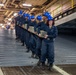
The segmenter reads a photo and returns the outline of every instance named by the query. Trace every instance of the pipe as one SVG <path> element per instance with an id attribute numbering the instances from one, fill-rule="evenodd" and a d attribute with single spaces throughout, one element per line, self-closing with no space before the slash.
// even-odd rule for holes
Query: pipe
<path id="1" fill-rule="evenodd" d="M 14 11 L 10 11 L 12 12 L 6 17 L 8 17 L 13 14 Z"/>
<path id="2" fill-rule="evenodd" d="M 10 0 L 6 0 L 8 1 L 5 3 L 4 7 L 5 9 Z"/>
<path id="3" fill-rule="evenodd" d="M 74 0 L 71 0 L 71 7 L 74 8 Z"/>

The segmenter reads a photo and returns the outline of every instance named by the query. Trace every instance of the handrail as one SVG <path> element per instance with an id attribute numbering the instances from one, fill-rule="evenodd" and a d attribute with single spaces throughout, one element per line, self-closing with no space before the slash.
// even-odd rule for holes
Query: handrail
<path id="1" fill-rule="evenodd" d="M 57 15 L 57 16 L 54 17 L 55 20 L 58 20 L 62 18 L 75 12 L 76 12 L 76 7 L 74 7 L 74 8 L 66 10 L 66 11 L 62 13 Z M 61 18 L 58 17 L 62 16 L 61 17 Z M 66 14 L 66 15 L 65 16 L 65 14 Z"/>
<path id="2" fill-rule="evenodd" d="M 64 10 L 62 10 L 63 6 L 68 3 L 70 2 L 71 3 L 69 7 L 67 7 L 67 9 L 65 11 L 69 8 L 69 9 L 74 8 L 74 4 L 75 6 L 74 1 L 75 0 L 73 0 L 68 1 L 70 0 L 67 1 L 56 8 L 51 12 L 54 18 L 57 14 L 53 13 L 56 11 L 60 8 L 61 9 L 59 13 L 59 10 L 57 13 L 59 14 L 64 12 Z"/>

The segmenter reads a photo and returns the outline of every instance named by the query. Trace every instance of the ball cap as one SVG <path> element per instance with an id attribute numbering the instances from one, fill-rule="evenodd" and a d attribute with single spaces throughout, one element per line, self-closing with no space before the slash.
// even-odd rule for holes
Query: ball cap
<path id="1" fill-rule="evenodd" d="M 36 19 L 38 20 L 42 20 L 42 16 L 40 15 L 38 15 Z"/>
<path id="2" fill-rule="evenodd" d="M 20 15 L 24 14 L 23 13 L 23 11 L 21 10 L 17 13 Z"/>
<path id="3" fill-rule="evenodd" d="M 35 16 L 33 15 L 32 14 L 31 19 L 35 19 Z"/>
<path id="4" fill-rule="evenodd" d="M 52 16 L 48 16 L 48 21 L 53 20 L 53 17 Z"/>

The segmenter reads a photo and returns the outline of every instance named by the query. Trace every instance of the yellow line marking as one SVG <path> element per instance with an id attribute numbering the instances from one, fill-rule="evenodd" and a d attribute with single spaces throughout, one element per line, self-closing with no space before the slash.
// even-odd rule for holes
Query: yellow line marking
<path id="1" fill-rule="evenodd" d="M 0 75 L 4 75 L 1 69 L 0 67 Z"/>
<path id="2" fill-rule="evenodd" d="M 70 75 L 70 74 L 58 67 L 59 66 L 54 65 L 53 68 L 63 75 Z"/>

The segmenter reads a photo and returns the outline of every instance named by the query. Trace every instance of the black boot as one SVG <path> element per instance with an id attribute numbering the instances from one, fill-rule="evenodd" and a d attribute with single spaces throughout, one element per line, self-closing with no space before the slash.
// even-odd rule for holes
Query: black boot
<path id="1" fill-rule="evenodd" d="M 41 65 L 41 61 L 40 60 L 37 62 L 37 66 L 40 66 Z"/>
<path id="2" fill-rule="evenodd" d="M 24 41 L 22 41 L 22 45 L 20 46 L 24 46 Z"/>
<path id="3" fill-rule="evenodd" d="M 40 59 L 39 58 L 36 54 L 35 57 L 36 59 Z"/>
<path id="4" fill-rule="evenodd" d="M 16 36 L 15 40 L 19 39 L 17 38 Z"/>
<path id="5" fill-rule="evenodd" d="M 32 52 L 31 58 L 34 58 L 35 54 L 33 53 Z"/>
<path id="6" fill-rule="evenodd" d="M 45 70 L 45 62 L 42 62 L 42 64 L 41 69 L 44 70 Z"/>
<path id="7" fill-rule="evenodd" d="M 24 44 L 23 42 L 21 46 L 24 46 Z"/>
<path id="8" fill-rule="evenodd" d="M 27 54 L 30 50 L 30 49 L 26 47 L 27 48 L 27 52 L 26 50 Z"/>
<path id="9" fill-rule="evenodd" d="M 50 63 L 48 67 L 48 70 L 51 71 L 52 71 L 53 63 Z"/>
<path id="10" fill-rule="evenodd" d="M 28 53 L 30 51 L 29 48 L 26 52 Z"/>

